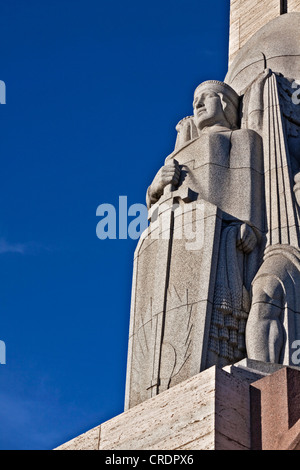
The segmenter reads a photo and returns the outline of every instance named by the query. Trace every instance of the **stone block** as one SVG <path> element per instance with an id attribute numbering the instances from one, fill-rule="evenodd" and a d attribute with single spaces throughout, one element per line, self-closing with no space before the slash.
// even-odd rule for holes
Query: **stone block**
<path id="1" fill-rule="evenodd" d="M 99 446 L 100 430 L 100 426 L 98 426 L 88 431 L 61 445 L 57 450 L 90 450 L 88 451 L 94 450 L 98 450 Z"/>
<path id="2" fill-rule="evenodd" d="M 251 405 L 251 424 L 252 446 L 253 450 L 300 450 L 300 369 L 289 367 L 285 367 L 270 375 L 261 379 L 250 386 Z"/>
<path id="3" fill-rule="evenodd" d="M 231 64 L 241 47 L 246 44 L 249 39 L 262 27 L 272 20 L 280 15 L 282 11 L 282 4 L 281 0 L 231 0 L 230 27 L 229 56 L 229 64 Z M 288 0 L 291 5 L 289 5 L 289 11 L 299 11 L 299 0 Z"/>
<path id="4" fill-rule="evenodd" d="M 249 359 L 245 359 L 222 369 L 213 367 L 130 409 L 108 421 L 56 448 L 55 450 L 98 450 L 113 451 L 148 450 L 152 451 L 193 450 L 300 450 L 300 368 L 262 362 Z"/>
<path id="5" fill-rule="evenodd" d="M 171 219 L 168 210 L 159 215 L 158 220 L 166 215 L 170 218 L 169 227 L 164 230 L 164 224 L 159 224 L 160 236 L 154 242 L 145 237 L 139 242 L 136 252 L 133 280 L 132 301 L 127 370 L 125 409 L 130 408 L 150 398 L 166 389 L 199 373 L 204 367 L 206 359 L 206 344 L 208 336 L 209 318 L 213 297 L 214 282 L 219 236 L 221 228 L 221 213 L 215 206 L 204 201 L 195 201 L 184 205 L 181 200 L 181 205 Z M 161 236 L 169 230 L 172 237 L 171 242 Z M 148 231 L 151 235 L 152 225 Z"/>
<path id="6" fill-rule="evenodd" d="M 144 402 L 130 409 L 84 434 L 60 446 L 56 450 L 168 450 L 245 450 L 250 448 L 250 434 L 249 383 L 219 368 L 213 367 L 199 374 Z"/>
<path id="7" fill-rule="evenodd" d="M 230 58 L 228 71 L 225 82 L 232 86 L 238 94 L 242 95 L 245 90 L 264 69 L 266 59 L 268 68 L 287 77 L 295 78 L 300 76 L 300 54 L 299 25 L 300 11 L 294 11 L 284 15 L 275 15 L 259 21 L 254 26 L 250 28 L 251 36 L 249 35 L 246 42 L 239 41 L 238 45 L 230 44 L 230 50 L 235 50 L 234 54 Z M 234 23 L 232 37 L 236 37 L 236 26 Z M 259 1 L 262 7 L 269 2 Z M 289 59 L 293 56 L 293 60 Z M 239 26 L 240 30 L 243 28 Z"/>

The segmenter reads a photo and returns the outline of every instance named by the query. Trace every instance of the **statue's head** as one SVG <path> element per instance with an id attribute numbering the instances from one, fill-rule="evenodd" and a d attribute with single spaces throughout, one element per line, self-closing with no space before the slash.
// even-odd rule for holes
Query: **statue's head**
<path id="1" fill-rule="evenodd" d="M 218 125 L 232 129 L 236 129 L 238 120 L 239 97 L 235 91 L 228 85 L 219 81 L 212 80 L 204 82 L 197 87 L 194 94 L 194 100 L 193 104 L 194 112 L 194 122 L 196 126 L 200 131 L 206 127 L 210 127 Z"/>

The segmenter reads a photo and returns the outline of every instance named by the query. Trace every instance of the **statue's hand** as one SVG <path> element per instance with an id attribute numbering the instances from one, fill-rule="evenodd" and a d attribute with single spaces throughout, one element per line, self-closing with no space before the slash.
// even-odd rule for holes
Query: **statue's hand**
<path id="1" fill-rule="evenodd" d="M 176 160 L 172 160 L 171 162 L 161 168 L 160 180 L 161 182 L 162 189 L 163 189 L 169 184 L 176 186 L 178 185 L 180 176 L 180 168 L 178 163 Z"/>
<path id="2" fill-rule="evenodd" d="M 257 238 L 254 231 L 248 224 L 244 223 L 244 224 L 240 225 L 237 238 L 237 248 L 247 254 L 251 253 L 255 247 L 257 243 Z"/>
<path id="3" fill-rule="evenodd" d="M 179 181 L 180 175 L 180 168 L 178 163 L 176 160 L 172 160 L 172 161 L 161 168 L 154 179 L 150 187 L 151 198 L 159 199 L 163 193 L 164 189 L 168 184 L 173 184 L 171 185 L 177 186 Z"/>

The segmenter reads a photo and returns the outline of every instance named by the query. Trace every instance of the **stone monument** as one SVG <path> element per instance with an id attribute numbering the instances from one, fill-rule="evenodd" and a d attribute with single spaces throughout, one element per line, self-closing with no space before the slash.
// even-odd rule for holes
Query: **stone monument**
<path id="1" fill-rule="evenodd" d="M 230 67 L 225 82 L 210 80 L 197 86 L 193 100 L 193 115 L 183 119 L 177 126 L 178 135 L 174 152 L 168 156 L 147 191 L 150 225 L 137 247 L 135 258 L 126 396 L 127 409 L 214 365 L 222 367 L 246 358 L 292 366 L 293 345 L 300 337 L 300 253 L 299 248 L 300 154 L 300 100 L 295 90 L 300 87 L 299 38 L 300 13 L 286 13 L 281 2 L 277 1 L 278 15 L 250 37 L 245 35 L 242 23 L 249 1 L 234 2 L 231 10 L 232 18 L 230 49 Z M 199 243 L 191 250 L 184 236 L 187 212 L 189 225 L 194 223 L 194 233 Z M 256 19 L 260 11 L 267 12 L 263 7 L 264 2 L 258 2 L 252 13 Z M 238 23 L 240 31 L 238 45 L 234 31 Z"/>
<path id="2" fill-rule="evenodd" d="M 150 227 L 141 239 L 136 251 L 127 384 L 127 407 L 131 407 L 214 365 L 224 366 L 236 362 L 245 357 L 245 328 L 250 305 L 249 293 L 252 279 L 259 266 L 261 243 L 264 231 L 263 182 L 263 153 L 261 136 L 252 129 L 242 129 L 238 128 L 239 110 L 239 97 L 229 85 L 216 81 L 208 81 L 198 86 L 194 96 L 194 116 L 186 119 L 178 125 L 178 137 L 175 151 L 167 157 L 165 165 L 159 171 L 147 192 L 147 200 L 151 214 Z M 193 244 L 186 236 L 187 224 L 194 225 L 195 240 Z M 187 127 L 192 130 L 191 135 L 187 132 Z"/>
<path id="3" fill-rule="evenodd" d="M 174 150 L 165 160 L 148 188 L 146 197 L 149 214 L 149 227 L 142 235 L 135 250 L 124 414 L 92 431 L 98 449 L 168 448 L 177 449 L 245 449 L 274 447 L 294 449 L 300 447 L 299 402 L 292 389 L 300 384 L 300 370 L 295 362 L 295 349 L 300 346 L 300 8 L 300 0 L 232 0 L 230 18 L 229 70 L 223 82 L 213 79 L 200 84 L 191 98 L 192 115 L 184 118 L 177 125 L 177 138 Z M 276 398 L 272 390 L 285 399 L 280 415 L 272 408 L 272 420 L 260 421 Z M 166 440 L 159 446 L 152 425 L 155 421 L 157 430 Z M 270 434 L 275 423 L 279 433 L 271 444 Z M 80 447 L 85 438 L 68 445 Z M 203 423 L 195 428 L 194 422 Z M 170 416 L 175 416 L 173 425 Z"/>

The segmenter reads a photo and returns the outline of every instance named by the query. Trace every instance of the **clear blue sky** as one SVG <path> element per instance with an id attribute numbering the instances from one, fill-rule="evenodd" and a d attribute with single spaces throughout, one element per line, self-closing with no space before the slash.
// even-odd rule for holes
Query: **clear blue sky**
<path id="1" fill-rule="evenodd" d="M 145 2 L 134 0 L 107 2 L 100 0 L 10 0 L 1 4 L 0 33 L 0 79 L 6 82 L 8 104 L 0 106 L 0 339 L 6 343 L 7 363 L 0 366 L 0 449 L 51 449 L 122 412 L 124 401 L 133 253 L 137 242 L 132 240 L 99 240 L 96 236 L 96 208 L 104 202 L 118 206 L 119 196 L 128 196 L 128 204 L 144 203 L 146 189 L 167 155 L 173 150 L 176 136 L 175 126 L 180 119 L 192 113 L 192 91 L 202 80 L 225 78 L 227 68 L 229 18 L 229 0 L 200 1 L 156 0 Z"/>

